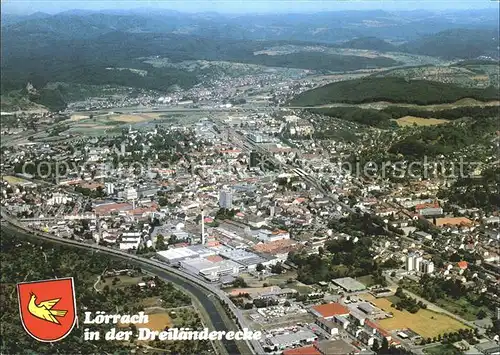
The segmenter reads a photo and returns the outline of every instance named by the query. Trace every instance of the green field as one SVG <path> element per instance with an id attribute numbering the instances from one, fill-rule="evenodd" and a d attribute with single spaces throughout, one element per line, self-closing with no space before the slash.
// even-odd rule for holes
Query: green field
<path id="1" fill-rule="evenodd" d="M 418 126 L 425 126 L 436 125 L 445 123 L 449 122 L 447 120 L 431 118 L 426 118 L 411 116 L 406 116 L 400 118 L 396 120 L 394 120 L 398 125 L 402 127 L 415 125 Z"/>
<path id="2" fill-rule="evenodd" d="M 360 282 L 366 286 L 367 287 L 369 287 L 375 285 L 372 275 L 364 275 L 366 276 L 361 276 L 356 278 L 356 280 Z"/>
<path id="3" fill-rule="evenodd" d="M 434 303 L 450 312 L 454 313 L 469 321 L 473 321 L 477 320 L 477 314 L 480 310 L 484 310 L 487 314 L 491 312 L 485 307 L 478 307 L 474 305 L 465 298 L 463 297 L 457 300 L 448 297 L 444 299 L 440 299 L 434 302 Z"/>
<path id="4" fill-rule="evenodd" d="M 459 355 L 463 354 L 463 353 L 456 349 L 456 348 L 449 344 L 442 344 L 444 345 L 439 345 L 427 348 L 423 350 L 425 354 L 434 355 Z"/>
<path id="5" fill-rule="evenodd" d="M 406 311 L 400 311 L 395 308 L 391 307 L 392 301 L 386 298 L 381 298 L 375 299 L 372 297 L 365 296 L 364 298 L 371 302 L 384 311 L 392 314 L 391 318 L 379 320 L 380 325 L 384 328 L 391 331 L 401 330 L 409 328 L 424 338 L 433 338 L 441 334 L 457 331 L 460 329 L 467 329 L 467 326 L 444 314 L 434 312 L 427 309 L 421 309 L 416 313 L 410 313 Z"/>
<path id="6" fill-rule="evenodd" d="M 435 304 L 442 308 L 463 318 L 469 321 L 473 321 L 477 320 L 477 315 L 480 310 L 484 310 L 488 315 L 492 312 L 486 307 L 477 306 L 470 302 L 466 297 L 462 297 L 458 299 L 456 299 L 449 297 L 444 298 L 440 298 L 433 302 Z M 410 282 L 406 279 L 402 284 L 403 288 L 405 288 L 412 292 L 425 298 L 425 294 L 421 294 L 420 286 L 413 282 Z"/>

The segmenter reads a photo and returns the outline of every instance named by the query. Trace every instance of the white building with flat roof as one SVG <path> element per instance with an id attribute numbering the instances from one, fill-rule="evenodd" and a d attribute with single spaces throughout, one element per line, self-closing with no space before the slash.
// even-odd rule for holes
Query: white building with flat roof
<path id="1" fill-rule="evenodd" d="M 433 262 L 428 260 L 424 260 L 421 265 L 420 271 L 423 273 L 428 274 L 432 274 L 434 271 L 434 264 Z"/>
<path id="2" fill-rule="evenodd" d="M 423 259 L 420 255 L 416 255 L 414 259 L 414 270 L 416 271 L 420 271 L 421 267 L 421 262 L 422 264 Z"/>
<path id="3" fill-rule="evenodd" d="M 272 231 L 264 229 L 260 229 L 257 238 L 266 243 L 268 243 L 280 240 L 286 239 L 290 239 L 290 235 L 289 232 L 282 230 L 278 230 Z"/>
<path id="4" fill-rule="evenodd" d="M 280 334 L 266 339 L 267 344 L 275 348 L 282 350 L 294 346 L 302 345 L 307 343 L 311 343 L 317 340 L 319 338 L 312 331 L 308 330 L 301 330 L 297 332 Z"/>
<path id="5" fill-rule="evenodd" d="M 133 200 L 138 198 L 138 194 L 136 189 L 132 187 L 130 187 L 121 192 L 121 197 L 125 199 L 126 200 Z"/>
<path id="6" fill-rule="evenodd" d="M 161 260 L 171 264 L 175 264 L 189 258 L 200 258 L 205 257 L 216 254 L 216 251 L 212 249 L 204 247 L 201 245 L 196 245 L 192 246 L 177 248 L 173 248 L 166 250 L 156 252 L 158 257 Z"/>
<path id="7" fill-rule="evenodd" d="M 415 260 L 415 254 L 408 254 L 406 257 L 406 271 L 409 272 L 413 271 L 414 270 Z"/>
<path id="8" fill-rule="evenodd" d="M 210 281 L 218 281 L 221 277 L 225 276 L 229 276 L 236 275 L 240 272 L 241 265 L 230 260 L 224 260 L 212 261 L 205 258 L 195 258 L 191 259 L 185 259 L 180 262 L 180 267 L 194 274 L 199 275 Z"/>
<path id="9" fill-rule="evenodd" d="M 259 263 L 265 266 L 271 265 L 277 262 L 277 258 L 271 259 L 266 259 L 254 253 L 241 249 L 219 248 L 219 255 L 225 258 L 233 261 L 241 265 L 245 269 L 252 270 L 256 269 L 256 268 Z"/>
<path id="10" fill-rule="evenodd" d="M 140 244 L 141 240 L 141 233 L 139 232 L 126 232 L 121 235 L 120 240 L 119 248 L 122 250 L 133 250 L 133 249 L 137 250 Z"/>

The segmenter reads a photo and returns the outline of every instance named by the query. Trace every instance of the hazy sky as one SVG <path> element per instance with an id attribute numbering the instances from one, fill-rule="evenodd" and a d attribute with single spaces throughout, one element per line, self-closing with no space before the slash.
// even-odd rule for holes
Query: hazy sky
<path id="1" fill-rule="evenodd" d="M 359 1 L 353 0 L 331 0 L 313 1 L 297 0 L 293 1 L 275 0 L 229 0 L 221 1 L 199 0 L 136 0 L 120 1 L 98 0 L 55 0 L 51 1 L 41 0 L 1 0 L 2 12 L 9 13 L 30 13 L 38 11 L 53 13 L 74 9 L 96 10 L 113 9 L 130 9 L 143 7 L 168 9 L 187 12 L 200 12 L 211 11 L 223 13 L 247 13 L 308 12 L 332 11 L 337 10 L 366 10 L 370 9 L 401 10 L 427 9 L 432 10 L 455 9 L 469 9 L 498 8 L 499 0 L 422 0 L 418 1 L 386 0 Z"/>

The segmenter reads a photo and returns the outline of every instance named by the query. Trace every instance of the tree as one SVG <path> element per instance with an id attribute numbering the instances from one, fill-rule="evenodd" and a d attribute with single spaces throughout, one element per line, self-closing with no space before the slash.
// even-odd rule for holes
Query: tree
<path id="1" fill-rule="evenodd" d="M 240 277 L 238 277 L 233 281 L 232 286 L 235 287 L 246 287 L 248 286 L 244 279 Z"/>
<path id="2" fill-rule="evenodd" d="M 173 245 L 177 243 L 178 241 L 177 236 L 173 234 L 172 234 L 169 239 L 168 242 L 169 245 Z"/>
<path id="3" fill-rule="evenodd" d="M 487 315 L 487 314 L 482 308 L 477 314 L 477 318 L 480 319 L 484 319 Z"/>
<path id="4" fill-rule="evenodd" d="M 378 339 L 374 339 L 374 341 L 371 349 L 375 352 L 378 352 L 380 348 L 380 346 L 378 342 Z"/>
<path id="5" fill-rule="evenodd" d="M 395 293 L 395 297 L 396 296 L 400 298 L 406 298 L 406 295 L 404 293 L 402 288 L 400 287 L 398 287 Z"/>
<path id="6" fill-rule="evenodd" d="M 385 336 L 382 340 L 382 343 L 380 349 L 379 354 L 386 354 L 389 349 L 389 343 L 386 337 Z"/>
<path id="7" fill-rule="evenodd" d="M 262 263 L 258 263 L 260 264 L 257 264 L 256 269 L 256 271 L 261 272 L 265 269 L 264 265 Z"/>
<path id="8" fill-rule="evenodd" d="M 156 245 L 156 249 L 159 250 L 165 250 L 166 248 L 166 246 L 164 241 L 164 237 L 163 235 L 159 235 L 157 236 Z"/>
<path id="9" fill-rule="evenodd" d="M 281 274 L 284 270 L 284 268 L 280 262 L 277 263 L 271 267 L 271 272 L 277 274 Z"/>

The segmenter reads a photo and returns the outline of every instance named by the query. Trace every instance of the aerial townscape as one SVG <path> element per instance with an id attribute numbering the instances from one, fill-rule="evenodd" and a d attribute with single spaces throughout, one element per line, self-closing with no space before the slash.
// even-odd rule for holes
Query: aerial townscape
<path id="1" fill-rule="evenodd" d="M 472 8 L 447 2 L 426 9 L 426 1 L 412 11 L 392 3 L 373 1 L 362 10 L 332 2 L 328 11 L 318 10 L 316 2 L 307 2 L 290 11 L 277 8 L 269 13 L 228 14 L 217 8 L 174 11 L 164 2 L 154 8 L 137 7 L 104 9 L 78 1 L 56 11 L 54 6 L 21 12 L 23 2 L 2 3 L 0 214 L 1 218 L 1 354 L 237 354 L 304 355 L 379 354 L 453 355 L 500 354 L 500 167 L 500 87 L 498 2 L 485 2 Z M 176 328 L 261 331 L 263 337 L 251 340 L 115 341 L 84 341 L 81 325 L 60 342 L 44 343 L 31 338 L 21 325 L 15 289 L 19 282 L 74 277 L 79 321 L 83 322 L 85 311 L 147 314 L 149 328 L 159 331 Z M 135 330 L 135 324 L 120 323 L 119 328 Z"/>

